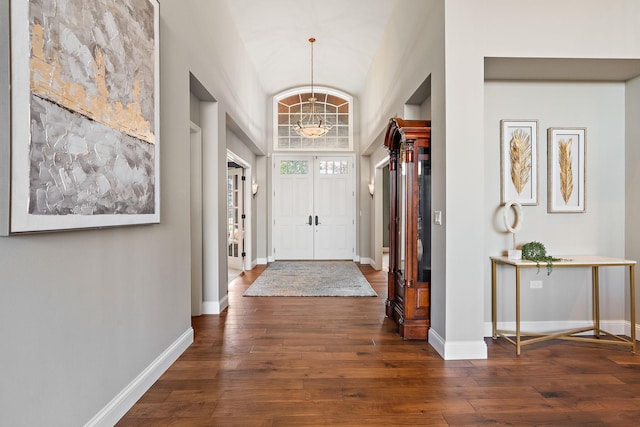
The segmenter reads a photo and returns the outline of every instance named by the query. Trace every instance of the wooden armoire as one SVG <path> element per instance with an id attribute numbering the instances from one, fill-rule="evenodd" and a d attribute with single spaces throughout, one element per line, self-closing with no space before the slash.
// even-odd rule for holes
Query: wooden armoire
<path id="1" fill-rule="evenodd" d="M 431 184 L 430 139 L 431 121 L 394 118 L 388 124 L 384 144 L 390 153 L 389 174 L 390 191 L 389 196 L 390 221 L 389 226 L 389 253 L 388 296 L 386 302 L 386 315 L 397 323 L 399 335 L 406 339 L 427 339 L 430 325 L 431 239 Z"/>

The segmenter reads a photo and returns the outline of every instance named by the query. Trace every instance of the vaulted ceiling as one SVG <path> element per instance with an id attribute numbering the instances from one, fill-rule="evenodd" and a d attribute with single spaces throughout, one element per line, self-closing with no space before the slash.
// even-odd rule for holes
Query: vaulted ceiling
<path id="1" fill-rule="evenodd" d="M 314 36 L 317 40 L 314 46 L 314 84 L 339 89 L 357 96 L 361 91 L 375 55 L 379 47 L 392 12 L 399 0 L 227 0 L 237 28 L 266 92 L 271 95 L 293 87 L 310 84 L 311 68 L 311 54 L 309 38 Z"/>

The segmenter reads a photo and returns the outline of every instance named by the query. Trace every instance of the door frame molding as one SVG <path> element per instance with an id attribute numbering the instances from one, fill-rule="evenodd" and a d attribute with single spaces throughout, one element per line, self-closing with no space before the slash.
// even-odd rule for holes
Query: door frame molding
<path id="1" fill-rule="evenodd" d="M 203 312 L 204 287 L 203 272 L 203 263 L 204 241 L 202 236 L 204 223 L 203 207 L 203 188 L 204 184 L 203 175 L 203 164 L 202 157 L 203 146 L 202 129 L 196 124 L 190 121 L 190 215 L 191 283 L 190 287 L 191 293 L 191 316 L 200 316 Z M 199 192 L 194 199 L 194 190 Z M 198 164 L 194 164 L 197 160 Z"/>
<path id="2" fill-rule="evenodd" d="M 243 208 L 245 216 L 244 227 L 244 251 L 246 255 L 242 264 L 244 270 L 250 270 L 253 268 L 252 261 L 252 244 L 254 231 L 252 228 L 251 202 L 252 194 L 251 189 L 246 187 L 253 182 L 253 171 L 250 163 L 227 148 L 227 157 L 225 163 L 229 159 L 241 165 L 244 169 L 244 174 L 245 178 L 243 191 Z"/>
<path id="3" fill-rule="evenodd" d="M 373 234 L 374 248 L 373 267 L 378 270 L 382 269 L 383 245 L 383 178 L 382 169 L 389 164 L 390 157 L 387 155 L 375 165 L 374 169 L 375 173 L 374 178 L 374 187 L 376 190 L 373 195 L 374 217 L 374 230 Z"/>

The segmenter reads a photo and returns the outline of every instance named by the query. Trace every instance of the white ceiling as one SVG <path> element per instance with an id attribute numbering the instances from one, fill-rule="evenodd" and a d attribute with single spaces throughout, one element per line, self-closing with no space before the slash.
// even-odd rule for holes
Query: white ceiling
<path id="1" fill-rule="evenodd" d="M 235 23 L 266 92 L 271 95 L 293 87 L 309 85 L 311 76 L 311 54 L 309 38 L 314 36 L 317 40 L 314 46 L 314 85 L 329 86 L 357 96 L 361 91 L 392 12 L 398 0 L 227 0 Z"/>
<path id="2" fill-rule="evenodd" d="M 267 94 L 272 95 L 287 89 L 310 84 L 311 65 L 309 36 L 318 39 L 314 45 L 314 83 L 318 86 L 327 86 L 341 90 L 356 96 L 360 95 L 374 58 L 393 11 L 399 0 L 226 0 L 239 33 Z M 485 62 L 485 79 L 490 80 L 516 79 L 533 80 L 606 80 L 623 81 L 640 74 L 640 60 L 597 60 L 545 58 L 488 58 Z"/>

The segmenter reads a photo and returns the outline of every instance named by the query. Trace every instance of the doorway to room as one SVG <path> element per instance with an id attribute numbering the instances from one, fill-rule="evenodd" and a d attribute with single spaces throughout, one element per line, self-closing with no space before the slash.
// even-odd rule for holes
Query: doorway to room
<path id="1" fill-rule="evenodd" d="M 228 283 L 247 270 L 251 270 L 253 257 L 252 244 L 252 197 L 251 186 L 253 170 L 249 162 L 230 150 L 227 150 L 226 215 L 226 246 Z"/>
<path id="2" fill-rule="evenodd" d="M 372 195 L 374 225 L 373 240 L 373 255 L 372 264 L 376 269 L 388 271 L 389 263 L 389 226 L 390 222 L 389 215 L 389 156 L 386 156 L 376 164 L 373 181 L 374 186 L 376 190 Z"/>
<path id="3" fill-rule="evenodd" d="M 233 161 L 228 160 L 227 175 L 227 251 L 229 276 L 236 276 L 242 272 L 243 268 L 243 260 L 246 255 L 245 250 L 245 237 L 244 239 L 245 221 L 244 203 L 245 179 L 244 168 Z"/>
<path id="4" fill-rule="evenodd" d="M 273 255 L 275 260 L 292 260 L 353 259 L 355 255 L 355 160 L 353 155 L 334 155 L 316 156 L 294 155 L 276 155 L 273 161 Z"/>

